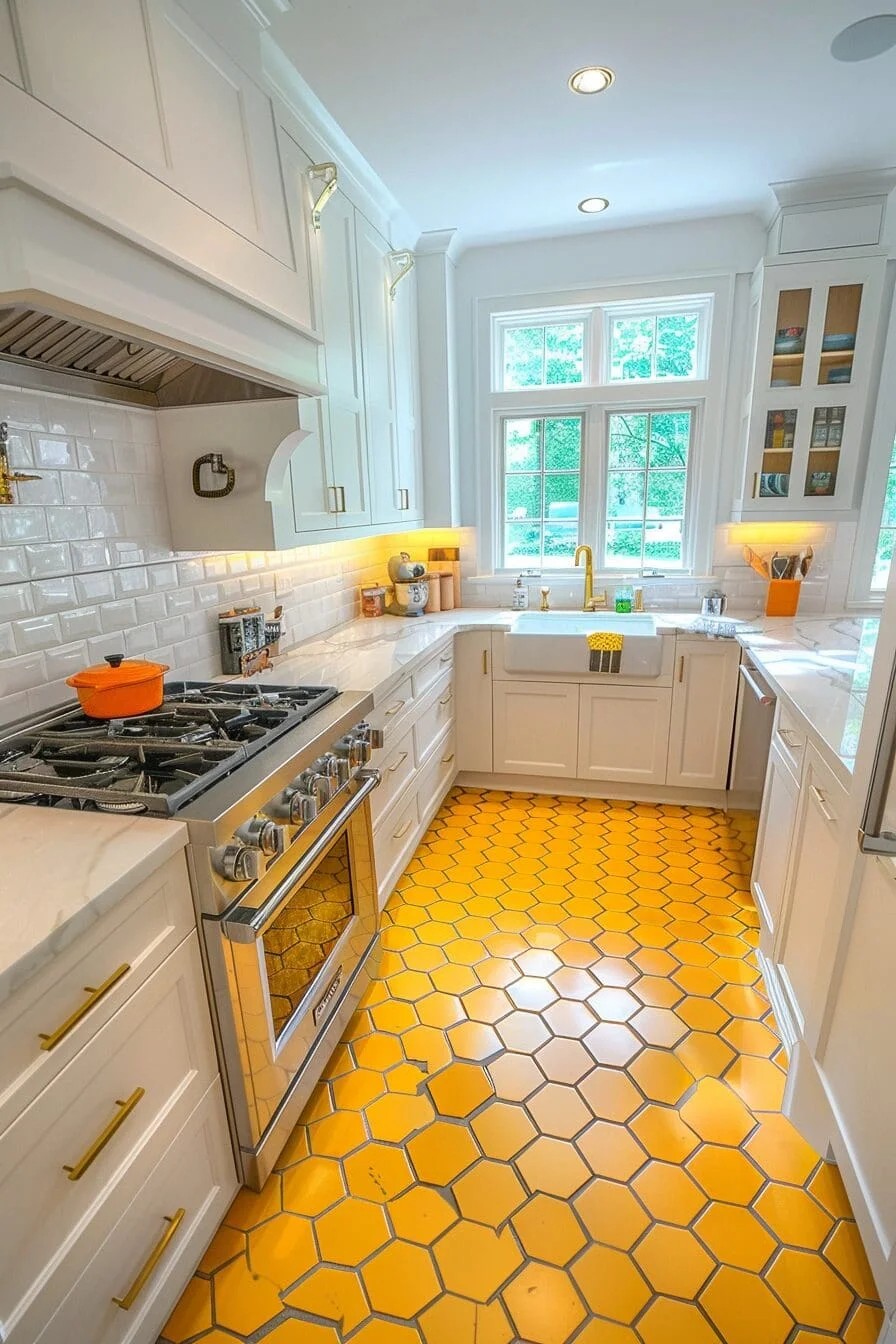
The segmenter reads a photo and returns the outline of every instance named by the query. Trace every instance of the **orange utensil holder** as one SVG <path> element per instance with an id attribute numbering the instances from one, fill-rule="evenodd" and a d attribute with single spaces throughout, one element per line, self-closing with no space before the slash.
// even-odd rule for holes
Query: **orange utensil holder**
<path id="1" fill-rule="evenodd" d="M 774 617 L 786 617 L 796 615 L 799 603 L 801 584 L 800 580 L 773 580 L 769 581 L 765 614 Z"/>

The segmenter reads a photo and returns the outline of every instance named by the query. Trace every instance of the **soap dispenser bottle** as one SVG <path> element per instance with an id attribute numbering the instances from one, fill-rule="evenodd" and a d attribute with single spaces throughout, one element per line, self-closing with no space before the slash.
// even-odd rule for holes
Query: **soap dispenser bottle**
<path id="1" fill-rule="evenodd" d="M 529 603 L 529 592 L 528 587 L 524 582 L 522 574 L 520 574 L 512 590 L 512 599 L 511 606 L 513 611 L 524 611 L 528 609 Z"/>

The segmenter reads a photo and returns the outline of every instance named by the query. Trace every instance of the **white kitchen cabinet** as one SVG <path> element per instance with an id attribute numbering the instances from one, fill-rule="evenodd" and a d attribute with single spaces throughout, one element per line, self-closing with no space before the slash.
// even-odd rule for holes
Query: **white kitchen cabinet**
<path id="1" fill-rule="evenodd" d="M 395 429 L 395 465 L 393 483 L 396 506 L 396 522 L 420 521 L 423 517 L 422 446 L 421 436 L 418 349 L 418 318 L 416 272 L 413 268 L 398 281 L 394 297 L 390 300 L 394 373 Z"/>
<path id="2" fill-rule="evenodd" d="M 8 80 L 22 87 L 23 83 L 22 74 L 17 51 L 10 7 L 10 0 L 0 0 L 0 77 Z"/>
<path id="3" fill-rule="evenodd" d="M 578 730 L 577 778 L 621 783 L 665 784 L 672 694 L 668 688 L 604 685 L 580 686 Z"/>
<path id="4" fill-rule="evenodd" d="M 820 963 L 834 899 L 839 851 L 843 841 L 843 827 L 841 820 L 845 813 L 847 798 L 844 790 L 810 744 L 807 751 L 791 847 L 791 857 L 782 918 L 775 951 L 778 973 L 790 1001 L 790 1006 L 801 1034 L 808 1016 L 817 1016 L 828 987 L 827 983 L 820 983 Z"/>
<path id="5" fill-rule="evenodd" d="M 454 644 L 456 700 L 456 746 L 458 771 L 489 773 L 493 770 L 493 723 L 491 634 L 487 632 L 466 632 L 456 636 Z"/>
<path id="6" fill-rule="evenodd" d="M 290 249 L 286 213 L 270 99 L 203 29 L 195 24 L 177 0 L 87 0 L 74 6 L 66 0 L 17 0 L 16 9 L 33 95 L 280 261 L 288 261 Z"/>
<path id="7" fill-rule="evenodd" d="M 364 396 L 372 503 L 372 518 L 375 523 L 391 523 L 402 519 L 397 490 L 398 465 L 392 325 L 389 294 L 390 277 L 389 244 L 359 212 L 356 217 L 358 301 L 359 305 Z"/>
<path id="8" fill-rule="evenodd" d="M 753 865 L 751 884 L 763 928 L 763 945 L 771 956 L 779 925 L 799 797 L 799 782 L 777 744 L 773 742 L 769 756 Z"/>
<path id="9" fill-rule="evenodd" d="M 291 118 L 288 126 L 284 124 L 285 116 L 279 116 L 276 124 L 281 171 L 291 240 L 291 262 L 300 283 L 301 292 L 307 300 L 303 321 L 310 330 L 322 332 L 322 310 L 320 286 L 319 231 L 312 228 L 312 212 L 316 196 L 320 190 L 320 181 L 311 177 L 313 162 L 296 138 Z"/>
<path id="10" fill-rule="evenodd" d="M 511 681 L 494 681 L 493 689 L 494 772 L 499 773 L 565 778 L 575 778 L 577 772 L 579 688 L 576 684 Z"/>
<path id="11" fill-rule="evenodd" d="M 734 641 L 691 641 L 679 639 L 672 701 L 666 783 L 671 786 L 707 789 L 726 789 L 734 722 L 740 649 Z"/>

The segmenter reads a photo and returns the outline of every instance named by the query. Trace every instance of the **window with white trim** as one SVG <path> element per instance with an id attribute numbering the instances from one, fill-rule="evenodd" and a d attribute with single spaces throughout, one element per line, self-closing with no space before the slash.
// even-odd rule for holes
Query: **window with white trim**
<path id="1" fill-rule="evenodd" d="M 490 408 L 495 466 L 494 567 L 499 571 L 570 569 L 578 543 L 591 544 L 599 570 L 679 574 L 695 570 L 696 469 L 707 393 L 714 295 L 700 293 L 584 306 L 491 314 Z M 702 533 L 711 535 L 712 518 Z"/>
<path id="2" fill-rule="evenodd" d="M 896 439 L 894 441 L 886 483 L 884 501 L 870 585 L 872 594 L 881 594 L 886 590 L 896 543 Z"/>

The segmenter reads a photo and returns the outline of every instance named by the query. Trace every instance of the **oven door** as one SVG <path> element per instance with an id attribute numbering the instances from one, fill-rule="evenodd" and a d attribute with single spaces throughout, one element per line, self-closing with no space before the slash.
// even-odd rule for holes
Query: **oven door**
<path id="1" fill-rule="evenodd" d="M 230 1001 L 239 1048 L 251 1134 L 239 1139 L 256 1148 L 271 1120 L 309 1056 L 377 937 L 378 909 L 370 813 L 368 797 L 380 778 L 373 772 L 357 776 L 357 791 L 304 853 L 297 864 L 258 908 L 251 904 L 251 894 L 228 910 L 217 923 L 227 974 Z"/>

